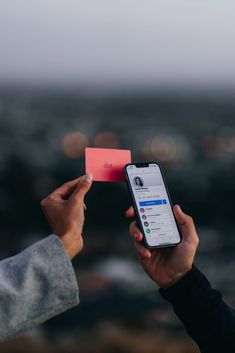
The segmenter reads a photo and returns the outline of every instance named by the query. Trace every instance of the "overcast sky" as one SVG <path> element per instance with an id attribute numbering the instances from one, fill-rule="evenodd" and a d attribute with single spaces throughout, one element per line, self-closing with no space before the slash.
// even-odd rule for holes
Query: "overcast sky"
<path id="1" fill-rule="evenodd" d="M 122 84 L 188 84 L 235 85 L 235 1 L 221 0 L 99 0 L 17 0 L 0 0 L 0 83 L 4 81 L 25 81 L 45 83 L 52 82 L 83 84 L 105 83 Z"/>

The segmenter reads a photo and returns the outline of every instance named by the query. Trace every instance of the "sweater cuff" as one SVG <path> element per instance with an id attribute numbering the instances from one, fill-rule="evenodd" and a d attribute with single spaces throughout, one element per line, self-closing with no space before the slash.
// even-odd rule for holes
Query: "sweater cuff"
<path id="1" fill-rule="evenodd" d="M 58 236 L 52 233 L 47 239 L 51 244 L 50 255 L 54 265 L 53 268 L 54 274 L 53 272 L 52 276 L 55 280 L 59 296 L 62 301 L 67 308 L 61 309 L 57 310 L 62 312 L 66 310 L 70 307 L 72 307 L 79 304 L 79 289 L 75 272 L 71 261 L 64 247 L 62 242 Z"/>
<path id="2" fill-rule="evenodd" d="M 37 242 L 17 255 L 1 262 L 1 296 L 2 294 L 0 309 L 2 322 L 4 322 L 0 331 L 0 340 L 6 339 L 29 329 L 31 329 L 54 316 L 59 314 L 71 308 L 79 303 L 79 291 L 76 276 L 71 262 L 59 237 L 53 234 Z M 2 293 L 6 293 L 4 298 Z M 4 276 L 8 277 L 5 280 Z"/>
<path id="3" fill-rule="evenodd" d="M 203 274 L 198 270 L 196 266 L 193 265 L 191 270 L 180 280 L 173 285 L 166 289 L 159 288 L 159 292 L 162 297 L 173 304 L 175 303 L 179 303 L 184 301 L 188 298 L 189 292 L 193 291 L 197 292 L 201 289 L 203 290 L 208 288 L 212 286 L 210 284 L 209 282 Z"/>

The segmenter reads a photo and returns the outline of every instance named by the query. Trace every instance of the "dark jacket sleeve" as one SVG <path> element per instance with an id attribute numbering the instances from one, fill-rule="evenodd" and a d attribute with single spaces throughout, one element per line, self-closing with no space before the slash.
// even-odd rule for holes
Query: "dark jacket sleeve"
<path id="1" fill-rule="evenodd" d="M 211 285 L 204 275 L 194 266 L 193 266 L 192 270 L 183 278 L 178 282 L 167 289 L 160 289 L 159 292 L 165 299 L 171 303 L 176 314 L 182 322 L 188 333 L 197 343 L 202 353 L 235 353 L 235 311 L 227 305 L 223 300 L 220 292 L 212 288 Z"/>

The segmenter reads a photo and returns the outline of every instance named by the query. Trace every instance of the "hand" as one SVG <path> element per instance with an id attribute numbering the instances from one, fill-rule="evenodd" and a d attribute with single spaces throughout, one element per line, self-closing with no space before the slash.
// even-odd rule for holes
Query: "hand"
<path id="1" fill-rule="evenodd" d="M 91 186 L 93 177 L 90 173 L 86 175 L 68 182 L 64 184 L 49 195 L 49 196 L 42 200 L 41 205 L 53 233 L 57 235 L 61 240 L 70 258 L 71 259 L 81 251 L 83 247 L 83 242 L 82 233 L 84 221 L 84 198 Z"/>
<path id="2" fill-rule="evenodd" d="M 130 224 L 130 233 L 133 238 L 138 257 L 145 271 L 153 281 L 155 281 L 161 288 L 165 288 L 169 287 L 181 279 L 185 274 L 191 270 L 199 240 L 194 224 L 193 219 L 189 216 L 183 213 L 179 205 L 175 205 L 173 209 L 180 231 L 182 238 L 181 242 L 177 247 L 162 248 L 151 250 L 147 249 L 141 242 L 143 236 L 139 229 L 135 221 Z M 126 212 L 127 218 L 134 217 L 134 211 L 131 206 Z"/>

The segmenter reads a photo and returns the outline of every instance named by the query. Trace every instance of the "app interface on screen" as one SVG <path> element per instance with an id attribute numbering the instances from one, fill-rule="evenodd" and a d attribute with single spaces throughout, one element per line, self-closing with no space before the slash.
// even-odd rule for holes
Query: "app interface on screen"
<path id="1" fill-rule="evenodd" d="M 127 167 L 127 171 L 134 195 L 142 224 L 148 244 L 152 246 L 164 245 L 176 243 L 180 242 L 180 237 L 173 214 L 167 193 L 159 167 L 155 164 L 149 164 L 149 167 L 138 168 L 132 165 Z"/>

